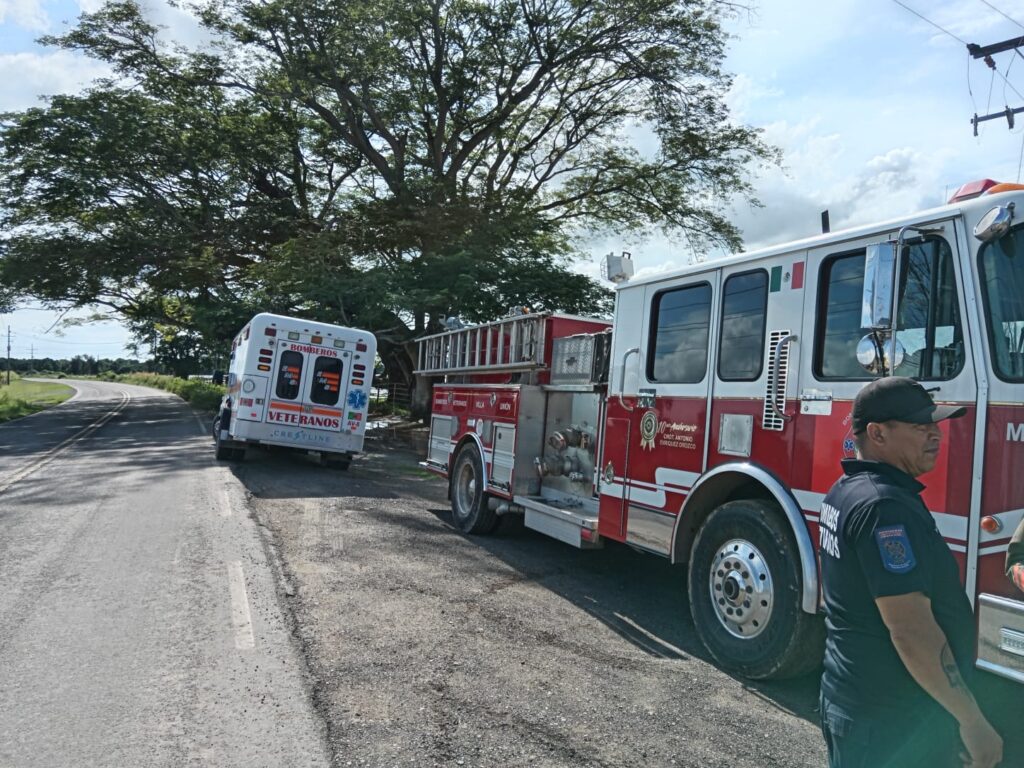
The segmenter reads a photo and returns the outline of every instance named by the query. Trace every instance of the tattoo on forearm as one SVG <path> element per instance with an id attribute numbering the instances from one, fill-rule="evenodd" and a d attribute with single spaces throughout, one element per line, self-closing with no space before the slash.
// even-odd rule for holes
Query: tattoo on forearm
<path id="1" fill-rule="evenodd" d="M 973 697 L 962 677 L 955 659 L 948 644 L 944 644 L 940 656 L 941 664 L 950 686 L 953 690 L 961 692 L 973 701 Z"/>

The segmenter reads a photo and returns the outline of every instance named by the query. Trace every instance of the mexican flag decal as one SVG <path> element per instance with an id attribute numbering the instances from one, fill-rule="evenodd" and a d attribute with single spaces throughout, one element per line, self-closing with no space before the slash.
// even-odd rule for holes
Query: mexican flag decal
<path id="1" fill-rule="evenodd" d="M 778 292 L 784 288 L 795 290 L 799 290 L 803 288 L 804 278 L 804 262 L 797 262 L 787 269 L 780 265 L 771 268 L 770 277 L 770 292 Z"/>

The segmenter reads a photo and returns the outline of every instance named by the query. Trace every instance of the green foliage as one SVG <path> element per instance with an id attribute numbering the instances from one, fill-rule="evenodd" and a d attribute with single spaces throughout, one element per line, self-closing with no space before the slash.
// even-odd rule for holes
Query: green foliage
<path id="1" fill-rule="evenodd" d="M 723 100 L 731 80 L 721 69 L 725 38 L 720 19 L 736 7 L 713 0 L 297 0 L 211 0 L 190 5 L 214 38 L 200 53 L 165 45 L 135 0 L 116 0 L 81 18 L 75 30 L 47 41 L 111 63 L 119 79 L 98 82 L 90 92 L 4 117 L 0 147 L 0 283 L 10 295 L 29 294 L 53 303 L 106 305 L 128 320 L 139 338 L 153 344 L 158 362 L 179 374 L 205 364 L 257 310 L 302 315 L 372 330 L 392 378 L 410 378 L 407 342 L 455 313 L 468 320 L 490 320 L 516 305 L 581 313 L 608 312 L 611 292 L 570 268 L 582 238 L 595 231 L 640 232 L 659 226 L 683 235 L 693 248 L 738 242 L 738 233 L 719 210 L 736 198 L 751 200 L 749 169 L 778 158 L 754 130 L 732 122 Z M 647 151 L 636 150 L 637 136 L 649 137 Z"/>
<path id="2" fill-rule="evenodd" d="M 197 409 L 205 411 L 216 411 L 226 390 L 223 386 L 217 386 L 205 381 L 192 379 L 185 379 L 173 376 L 148 373 L 138 373 L 116 376 L 115 380 L 123 382 L 161 389 L 176 394 Z"/>

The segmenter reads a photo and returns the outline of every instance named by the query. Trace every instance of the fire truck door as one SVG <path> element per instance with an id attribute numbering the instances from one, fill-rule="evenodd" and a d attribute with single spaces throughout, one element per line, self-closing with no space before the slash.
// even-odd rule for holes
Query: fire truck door
<path id="1" fill-rule="evenodd" d="M 792 456 L 793 434 L 792 405 L 785 415 L 787 386 L 791 366 L 795 371 L 802 314 L 804 251 L 724 268 L 722 272 L 720 311 L 716 312 L 712 395 L 707 467 L 736 462 L 751 462 L 768 469 L 788 482 Z M 796 387 L 791 383 L 788 389 L 792 393 Z"/>
<path id="2" fill-rule="evenodd" d="M 921 236 L 911 231 L 901 252 L 896 312 L 897 361 L 892 374 L 917 378 L 939 403 L 967 406 L 966 417 L 941 423 L 944 441 L 935 469 L 920 478 L 926 489 L 922 495 L 940 531 L 969 578 L 967 553 L 975 471 L 973 465 L 978 389 L 974 360 L 977 353 L 970 336 L 967 307 L 964 297 L 964 263 L 954 221 L 923 223 L 930 230 Z M 850 419 L 853 399 L 866 382 L 878 375 L 879 370 L 868 370 L 858 361 L 857 348 L 869 331 L 861 327 L 861 310 L 867 245 L 896 240 L 897 232 L 882 231 L 854 242 L 809 251 L 807 261 L 807 285 L 817 286 L 816 295 L 807 296 L 800 340 L 798 403 L 789 407 L 798 435 L 792 487 L 813 492 L 802 499 L 808 514 L 817 514 L 817 504 L 841 473 L 840 460 L 856 455 Z"/>
<path id="3" fill-rule="evenodd" d="M 622 506 L 619 529 L 627 542 L 641 548 L 667 555 L 673 526 L 686 494 L 703 469 L 706 446 L 714 308 L 719 277 L 717 269 L 709 272 L 643 286 L 642 305 L 633 308 L 623 307 L 621 291 L 617 317 L 632 323 L 641 322 L 637 351 L 620 369 L 625 383 L 609 402 L 604 479 L 621 482 Z M 617 451 L 623 463 L 620 476 L 617 464 L 610 473 L 608 457 Z M 630 349 L 619 350 L 614 364 L 621 366 Z M 605 499 L 602 495 L 602 523 L 605 516 Z"/>

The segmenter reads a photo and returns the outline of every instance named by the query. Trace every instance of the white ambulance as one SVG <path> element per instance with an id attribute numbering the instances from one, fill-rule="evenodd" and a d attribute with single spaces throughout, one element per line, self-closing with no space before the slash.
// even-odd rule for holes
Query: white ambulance
<path id="1" fill-rule="evenodd" d="M 376 338 L 368 331 L 261 312 L 246 325 L 233 341 L 227 381 L 227 391 L 213 426 L 217 460 L 242 460 L 249 445 L 281 446 L 318 454 L 323 464 L 346 470 L 353 455 L 362 450 L 376 349 Z"/>

